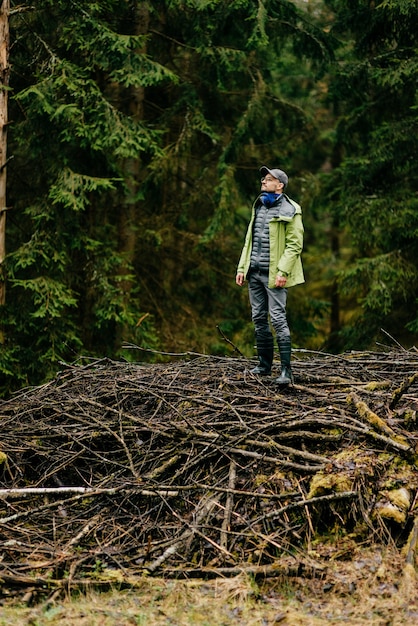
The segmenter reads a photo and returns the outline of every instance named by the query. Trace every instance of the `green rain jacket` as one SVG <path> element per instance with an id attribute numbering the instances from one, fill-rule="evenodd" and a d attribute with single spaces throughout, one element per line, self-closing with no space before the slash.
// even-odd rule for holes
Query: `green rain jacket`
<path id="1" fill-rule="evenodd" d="M 270 254 L 268 288 L 274 288 L 277 274 L 287 276 L 286 288 L 294 286 L 305 282 L 301 258 L 301 254 L 303 247 L 303 227 L 301 206 L 284 194 L 282 200 L 278 214 L 269 221 Z M 251 255 L 253 226 L 258 198 L 253 204 L 251 217 L 237 270 L 237 273 L 243 273 L 246 279 L 250 268 L 250 259 Z"/>

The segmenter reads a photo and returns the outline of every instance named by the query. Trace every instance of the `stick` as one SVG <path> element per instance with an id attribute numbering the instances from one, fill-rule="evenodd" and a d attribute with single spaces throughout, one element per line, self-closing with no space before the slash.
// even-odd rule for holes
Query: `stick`
<path id="1" fill-rule="evenodd" d="M 196 577 L 201 578 L 218 577 L 237 576 L 242 574 L 259 578 L 277 577 L 281 576 L 286 577 L 308 577 L 313 578 L 317 576 L 323 576 L 327 569 L 321 566 L 306 564 L 297 560 L 294 565 L 276 563 L 272 565 L 237 566 L 212 568 L 208 567 L 196 568 L 168 568 L 164 569 L 164 575 L 183 578 Z"/>
<path id="2" fill-rule="evenodd" d="M 231 491 L 228 493 L 226 501 L 225 510 L 221 533 L 220 544 L 225 549 L 227 545 L 227 534 L 230 529 L 231 516 L 233 504 L 233 497 L 232 492 L 235 488 L 236 476 L 236 463 L 232 458 L 230 462 L 229 475 L 229 481 L 228 486 Z"/>
<path id="3" fill-rule="evenodd" d="M 165 497 L 170 497 L 177 496 L 179 492 L 178 488 L 174 490 L 164 489 L 136 489 L 132 487 L 100 488 L 69 486 L 69 487 L 28 488 L 20 488 L 0 489 L 0 497 L 5 499 L 9 498 L 18 498 L 30 495 L 49 495 L 74 494 L 83 494 L 88 496 L 103 495 L 114 495 L 117 493 L 133 493 L 148 497 L 158 495 Z"/>
<path id="4" fill-rule="evenodd" d="M 95 524 L 100 519 L 100 515 L 96 515 L 80 530 L 78 534 L 69 541 L 63 549 L 65 553 L 69 548 L 77 545 L 83 537 L 87 535 Z"/>
<path id="5" fill-rule="evenodd" d="M 417 372 L 402 382 L 402 383 L 392 394 L 392 398 L 388 408 L 393 409 L 399 401 L 402 396 L 414 383 L 418 378 L 418 372 Z"/>
<path id="6" fill-rule="evenodd" d="M 166 549 L 160 556 L 147 566 L 146 571 L 153 572 L 161 566 L 168 558 L 176 553 L 183 543 L 193 536 L 196 533 L 203 534 L 198 531 L 197 526 L 213 509 L 216 503 L 215 500 L 205 498 L 200 502 L 201 506 L 196 508 L 195 520 L 193 524 L 190 524 L 188 528 L 182 534 L 179 539 L 166 548 Z M 215 544 L 215 541 L 210 543 Z M 180 517 L 177 514 L 176 517 Z"/>
<path id="7" fill-rule="evenodd" d="M 330 463 L 330 460 L 326 457 L 300 450 L 280 444 L 276 442 L 271 438 L 269 442 L 265 442 L 257 440 L 251 440 L 249 439 L 244 441 L 247 444 L 275 450 L 279 451 L 290 457 L 300 457 L 306 460 L 311 461 L 317 462 L 321 464 L 325 464 Z"/>
<path id="8" fill-rule="evenodd" d="M 376 429 L 380 431 L 397 443 L 403 445 L 408 446 L 408 442 L 405 437 L 396 434 L 387 424 L 387 423 L 374 412 L 353 392 L 347 396 L 347 403 L 354 405 L 359 415 L 363 418 Z"/>
<path id="9" fill-rule="evenodd" d="M 124 493 L 129 492 L 145 496 L 175 497 L 180 493 L 177 491 L 171 491 L 159 490 L 153 491 L 149 490 L 113 489 L 94 490 L 89 488 L 76 487 L 74 488 L 29 488 L 21 490 L 13 489 L 8 490 L 6 489 L 0 490 L 0 494 L 6 492 L 13 492 L 12 497 L 20 497 L 19 491 L 32 492 L 37 492 L 36 495 L 46 495 L 51 492 L 62 493 L 62 489 L 67 489 L 66 493 L 74 493 L 74 489 L 78 494 L 66 500 L 61 500 L 48 503 L 31 510 L 17 513 L 0 519 L 0 525 L 4 525 L 17 520 L 26 518 L 49 509 L 57 508 L 87 497 L 105 495 L 113 495 L 117 493 Z M 29 494 L 25 492 L 24 496 Z"/>
<path id="10" fill-rule="evenodd" d="M 219 326 L 220 325 L 216 325 L 216 327 L 218 331 L 224 340 L 225 341 L 230 345 L 233 347 L 234 351 L 238 353 L 241 356 L 245 358 L 245 355 L 240 351 L 238 347 L 234 344 L 226 337 L 224 333 Z"/>
<path id="11" fill-rule="evenodd" d="M 329 494 L 295 502 L 296 503 L 291 503 L 279 509 L 271 511 L 252 522 L 254 524 L 267 519 L 271 519 L 279 516 L 286 511 L 302 507 L 311 506 L 319 503 L 347 499 L 353 499 L 358 497 L 357 491 L 347 491 L 349 492 L 344 492 Z"/>
<path id="12" fill-rule="evenodd" d="M 280 465 L 309 473 L 314 473 L 319 470 L 324 468 L 324 465 L 311 466 L 294 463 L 280 458 L 272 457 L 255 452 L 247 450 L 236 448 L 228 448 L 227 450 L 231 453 L 237 454 L 257 459 L 261 461 L 269 462 L 278 465 Z M 222 452 L 222 449 L 219 450 Z"/>
<path id="13" fill-rule="evenodd" d="M 418 542 L 418 515 L 415 519 L 414 524 L 406 545 L 406 564 L 411 565 L 415 568 L 415 558 L 417 550 Z"/>

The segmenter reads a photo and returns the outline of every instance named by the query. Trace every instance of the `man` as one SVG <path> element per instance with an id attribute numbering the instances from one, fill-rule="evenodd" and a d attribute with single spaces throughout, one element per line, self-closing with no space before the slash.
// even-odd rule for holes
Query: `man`
<path id="1" fill-rule="evenodd" d="M 247 278 L 249 286 L 249 296 L 255 333 L 259 364 L 250 372 L 260 375 L 270 375 L 272 366 L 274 349 L 273 336 L 270 328 L 269 317 L 277 339 L 281 363 L 281 374 L 275 381 L 280 385 L 289 385 L 293 380 L 291 365 L 291 338 L 286 314 L 287 288 L 304 282 L 301 254 L 303 246 L 303 227 L 301 207 L 284 193 L 288 180 L 287 174 L 281 169 L 262 166 L 260 170 L 261 176 L 261 193 L 253 204 L 251 217 L 236 274 L 236 284 L 242 286 Z"/>

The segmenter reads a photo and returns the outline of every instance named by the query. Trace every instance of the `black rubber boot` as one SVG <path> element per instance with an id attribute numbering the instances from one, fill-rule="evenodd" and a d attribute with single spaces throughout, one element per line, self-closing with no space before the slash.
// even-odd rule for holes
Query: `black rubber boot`
<path id="1" fill-rule="evenodd" d="M 291 342 L 290 337 L 285 339 L 278 341 L 278 345 L 279 349 L 281 364 L 281 372 L 280 376 L 276 379 L 276 383 L 283 386 L 288 385 L 294 381 L 293 376 L 291 368 Z"/>
<path id="2" fill-rule="evenodd" d="M 256 340 L 259 363 L 256 367 L 251 370 L 251 373 L 262 376 L 267 376 L 271 374 L 271 369 L 273 360 L 274 352 L 274 348 L 273 337 L 268 335 L 257 335 Z"/>

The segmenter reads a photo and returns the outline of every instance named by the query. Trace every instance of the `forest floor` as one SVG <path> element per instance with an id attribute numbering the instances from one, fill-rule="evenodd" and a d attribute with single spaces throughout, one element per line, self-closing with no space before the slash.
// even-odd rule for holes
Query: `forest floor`
<path id="1" fill-rule="evenodd" d="M 136 590 L 113 590 L 102 593 L 95 591 L 59 598 L 52 602 L 30 606 L 22 599 L 18 602 L 15 598 L 9 602 L 4 598 L 0 614 L 0 626 L 232 626 L 339 626 L 343 624 L 351 626 L 413 626 L 418 624 L 418 587 L 416 581 L 407 588 L 402 580 L 401 565 L 397 552 L 372 549 L 363 550 L 342 560 L 327 560 L 327 573 L 322 579 L 266 579 L 258 582 L 244 575 L 228 579 L 182 581 L 161 579 L 145 579 Z"/>
<path id="2" fill-rule="evenodd" d="M 250 373 L 253 360 L 195 355 L 154 365 L 99 360 L 68 365 L 54 380 L 40 387 L 23 390 L 0 404 L 0 626 L 55 624 L 84 626 L 165 625 L 225 626 L 252 625 L 318 626 L 337 624 L 383 626 L 418 625 L 418 353 L 414 349 L 337 355 L 296 353 L 293 364 L 295 383 L 281 390 L 272 378 L 260 379 Z"/>

